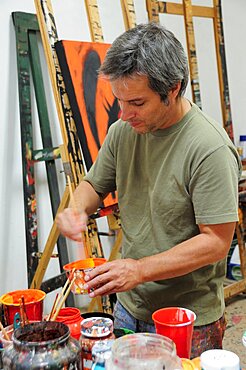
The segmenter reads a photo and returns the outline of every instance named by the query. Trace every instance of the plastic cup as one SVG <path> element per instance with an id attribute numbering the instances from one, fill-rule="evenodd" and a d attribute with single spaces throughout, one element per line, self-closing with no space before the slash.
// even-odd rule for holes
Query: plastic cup
<path id="1" fill-rule="evenodd" d="M 91 292 L 84 288 L 85 282 L 84 278 L 87 272 L 88 272 L 94 268 L 106 262 L 106 259 L 102 258 L 87 258 L 89 259 L 79 260 L 75 261 L 65 265 L 63 267 L 67 274 L 68 277 L 74 268 L 74 275 L 76 278 L 72 286 L 71 291 L 73 293 L 78 295 L 79 294 L 87 294 Z"/>
<path id="2" fill-rule="evenodd" d="M 14 323 L 14 317 L 17 312 L 20 312 L 20 305 L 19 300 L 23 295 L 25 303 L 25 307 L 28 320 L 33 321 L 41 321 L 43 314 L 43 301 L 46 295 L 46 293 L 40 290 L 36 289 L 28 289 L 24 290 L 18 290 L 7 293 L 0 297 L 0 301 L 4 306 L 4 311 L 8 326 Z"/>
<path id="3" fill-rule="evenodd" d="M 191 350 L 192 338 L 194 321 L 196 320 L 196 316 L 194 312 L 185 308 L 175 307 L 168 307 L 157 310 L 153 313 L 152 318 L 154 322 L 156 330 L 156 333 L 167 337 L 173 340 L 176 345 L 177 353 L 180 358 L 190 358 Z"/>

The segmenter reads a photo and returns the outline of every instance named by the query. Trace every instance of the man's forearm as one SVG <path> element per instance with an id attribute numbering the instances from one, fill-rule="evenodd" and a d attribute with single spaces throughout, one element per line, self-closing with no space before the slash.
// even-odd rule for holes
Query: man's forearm
<path id="1" fill-rule="evenodd" d="M 141 282 L 160 280 L 167 279 L 184 275 L 204 266 L 214 263 L 226 257 L 230 247 L 233 236 L 235 226 L 234 222 L 225 224 L 201 226 L 202 233 L 190 239 L 185 241 L 165 252 L 138 260 L 138 268 L 141 272 Z"/>
<path id="2" fill-rule="evenodd" d="M 74 193 L 74 196 L 77 209 L 79 213 L 85 212 L 89 215 L 90 215 L 95 212 L 98 208 L 101 202 L 101 198 L 90 183 L 86 181 L 82 181 L 76 189 Z M 71 207 L 71 204 L 68 205 Z"/>

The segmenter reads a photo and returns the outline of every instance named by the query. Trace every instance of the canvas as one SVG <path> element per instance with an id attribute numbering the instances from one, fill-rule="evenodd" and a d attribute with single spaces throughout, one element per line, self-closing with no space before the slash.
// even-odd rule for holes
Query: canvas
<path id="1" fill-rule="evenodd" d="M 114 96 L 111 89 L 110 83 L 104 79 L 98 77 L 98 70 L 111 44 L 89 42 L 71 41 L 67 41 L 63 40 L 56 43 L 55 45 L 71 106 L 85 162 L 86 170 L 89 170 L 96 158 L 99 150 L 105 138 L 111 124 L 119 118 L 119 106 L 117 100 Z M 117 197 L 115 193 L 111 193 L 104 201 L 104 205 L 108 207 L 117 203 Z"/>

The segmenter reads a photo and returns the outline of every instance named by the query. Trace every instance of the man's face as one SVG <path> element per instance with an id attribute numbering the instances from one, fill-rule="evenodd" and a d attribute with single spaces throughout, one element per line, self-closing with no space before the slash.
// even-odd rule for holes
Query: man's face
<path id="1" fill-rule="evenodd" d="M 145 76 L 141 76 L 135 75 L 134 78 L 120 78 L 111 82 L 112 89 L 113 93 L 118 100 L 121 110 L 121 119 L 128 122 L 129 124 L 137 133 L 142 134 L 164 128 L 168 127 L 174 123 L 173 120 L 175 100 L 170 93 L 168 97 L 169 103 L 167 106 L 160 98 L 159 94 L 150 89 L 148 82 L 148 78 Z"/>

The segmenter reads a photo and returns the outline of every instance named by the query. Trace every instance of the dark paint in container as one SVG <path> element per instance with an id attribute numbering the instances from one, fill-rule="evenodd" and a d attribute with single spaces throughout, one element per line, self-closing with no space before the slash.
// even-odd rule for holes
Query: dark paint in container
<path id="1" fill-rule="evenodd" d="M 43 321 L 30 324 L 15 330 L 12 339 L 14 343 L 6 348 L 3 354 L 3 368 L 11 370 L 15 369 L 22 370 L 34 370 L 43 369 L 56 370 L 61 369 L 78 370 L 82 368 L 81 359 L 81 349 L 78 341 L 71 337 L 68 326 L 62 323 L 49 321 L 47 322 Z"/>

